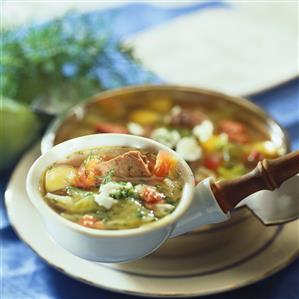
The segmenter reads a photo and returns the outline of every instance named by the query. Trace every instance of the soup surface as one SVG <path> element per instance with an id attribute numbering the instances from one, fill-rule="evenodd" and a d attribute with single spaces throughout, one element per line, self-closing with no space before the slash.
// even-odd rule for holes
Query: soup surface
<path id="1" fill-rule="evenodd" d="M 76 152 L 57 162 L 46 169 L 41 179 L 40 188 L 42 194 L 47 203 L 58 213 L 63 217 L 84 226 L 97 229 L 117 229 L 134 228 L 160 219 L 172 213 L 178 204 L 181 197 L 183 186 L 178 164 L 174 157 L 163 150 L 157 154 L 150 151 L 126 147 L 99 147 Z"/>
<path id="2" fill-rule="evenodd" d="M 283 149 L 276 146 L 267 135 L 258 130 L 253 121 L 243 116 L 241 110 L 240 115 L 228 105 L 220 105 L 216 103 L 212 105 L 200 105 L 195 101 L 183 101 L 166 97 L 152 98 L 128 98 L 120 100 L 116 98 L 99 100 L 86 106 L 84 110 L 78 110 L 65 121 L 59 129 L 54 144 L 79 136 L 97 133 L 127 133 L 151 138 L 176 150 L 181 157 L 187 161 L 193 172 L 197 182 L 209 176 L 219 179 L 228 179 L 237 177 L 253 169 L 259 160 L 266 158 L 274 158 L 283 153 Z"/>

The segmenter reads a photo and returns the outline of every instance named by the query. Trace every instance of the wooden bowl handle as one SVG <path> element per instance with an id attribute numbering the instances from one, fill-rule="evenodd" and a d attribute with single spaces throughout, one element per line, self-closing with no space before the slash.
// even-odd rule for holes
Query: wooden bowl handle
<path id="1" fill-rule="evenodd" d="M 249 173 L 235 179 L 229 180 L 221 180 L 214 183 L 211 187 L 215 197 L 223 211 L 226 212 L 234 208 L 241 200 L 254 193 L 261 190 L 273 190 L 280 187 L 283 182 L 293 176 L 299 173 L 299 151 L 295 151 L 273 160 L 263 160 L 258 163 L 255 169 L 254 169 Z"/>

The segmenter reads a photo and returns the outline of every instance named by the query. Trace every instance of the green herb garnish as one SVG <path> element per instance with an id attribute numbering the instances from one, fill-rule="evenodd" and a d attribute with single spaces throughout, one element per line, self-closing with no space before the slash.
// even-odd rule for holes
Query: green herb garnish
<path id="1" fill-rule="evenodd" d="M 112 178 L 115 172 L 115 171 L 114 169 L 110 169 L 104 177 L 102 181 L 102 184 L 106 184 L 112 181 Z"/>

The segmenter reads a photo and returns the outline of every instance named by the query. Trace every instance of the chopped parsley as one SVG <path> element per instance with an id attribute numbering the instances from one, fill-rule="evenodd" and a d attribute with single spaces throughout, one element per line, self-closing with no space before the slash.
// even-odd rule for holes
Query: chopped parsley
<path id="1" fill-rule="evenodd" d="M 106 184 L 112 181 L 112 178 L 115 172 L 115 171 L 114 169 L 110 169 L 104 177 L 102 181 L 102 184 Z"/>

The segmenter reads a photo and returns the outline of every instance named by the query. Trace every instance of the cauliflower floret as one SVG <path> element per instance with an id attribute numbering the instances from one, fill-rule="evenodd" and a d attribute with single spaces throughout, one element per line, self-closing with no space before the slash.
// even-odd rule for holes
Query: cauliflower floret
<path id="1" fill-rule="evenodd" d="M 195 138 L 193 137 L 183 137 L 178 143 L 176 147 L 176 151 L 184 160 L 189 161 L 195 161 L 201 158 L 202 156 L 202 149 L 198 144 Z"/>
<path id="2" fill-rule="evenodd" d="M 158 128 L 153 131 L 151 135 L 151 138 L 158 142 L 159 142 L 171 148 L 175 147 L 175 146 L 178 142 L 180 139 L 180 134 L 175 130 L 169 130 L 165 128 Z"/>
<path id="3" fill-rule="evenodd" d="M 140 136 L 144 135 L 144 128 L 140 125 L 139 124 L 134 122 L 129 122 L 127 126 L 129 131 L 131 134 Z"/>
<path id="4" fill-rule="evenodd" d="M 110 209 L 114 203 L 115 204 L 117 202 L 112 196 L 111 198 L 111 193 L 112 193 L 118 190 L 119 186 L 119 184 L 112 182 L 110 182 L 106 184 L 102 184 L 100 187 L 100 193 L 96 195 L 95 196 L 95 201 L 98 205 L 103 206 L 107 209 Z"/>
<path id="5" fill-rule="evenodd" d="M 99 205 L 103 206 L 107 209 L 111 209 L 112 205 L 116 203 L 118 199 L 132 197 L 135 195 L 135 191 L 133 185 L 129 182 L 125 183 L 119 182 L 120 183 L 114 182 L 108 182 L 110 183 L 102 184 L 99 189 L 100 193 L 96 195 L 95 196 L 95 200 Z"/>
<path id="6" fill-rule="evenodd" d="M 211 137 L 212 137 L 214 129 L 214 126 L 212 122 L 208 120 L 204 120 L 202 123 L 194 127 L 192 133 L 198 138 L 200 142 L 205 142 Z"/>

